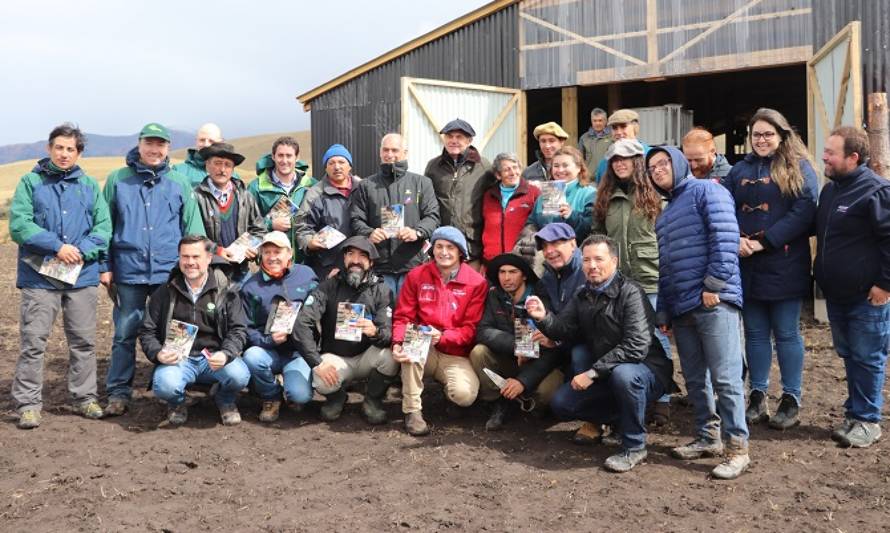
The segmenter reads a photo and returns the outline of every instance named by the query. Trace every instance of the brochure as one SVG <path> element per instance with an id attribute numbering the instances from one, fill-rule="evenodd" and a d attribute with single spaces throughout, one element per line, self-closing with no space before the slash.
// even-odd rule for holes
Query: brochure
<path id="1" fill-rule="evenodd" d="M 362 330 L 357 324 L 358 320 L 364 317 L 365 305 L 348 302 L 339 302 L 337 309 L 337 318 L 334 339 L 355 342 L 361 341 L 362 335 Z"/>
<path id="2" fill-rule="evenodd" d="M 298 207 L 288 196 L 282 195 L 278 201 L 272 207 L 269 212 L 270 217 L 274 219 L 277 218 L 292 218 L 297 214 Z"/>
<path id="3" fill-rule="evenodd" d="M 244 261 L 248 250 L 257 251 L 262 242 L 262 238 L 251 235 L 246 232 L 242 234 L 234 241 L 230 245 L 227 249 L 229 251 L 230 257 L 229 262 L 238 264 Z"/>
<path id="4" fill-rule="evenodd" d="M 70 285 L 74 285 L 76 283 L 84 263 L 69 264 L 65 263 L 54 256 L 45 256 L 38 271 L 42 275 L 58 280 Z"/>
<path id="5" fill-rule="evenodd" d="M 177 356 L 175 364 L 179 363 L 190 355 L 191 349 L 198 332 L 198 326 L 177 320 L 172 319 L 168 327 L 165 341 L 162 348 L 162 351 L 174 353 Z"/>
<path id="6" fill-rule="evenodd" d="M 278 301 L 273 314 L 271 315 L 267 333 L 291 333 L 302 305 L 302 302 L 291 302 L 282 299 Z"/>
<path id="7" fill-rule="evenodd" d="M 532 340 L 532 336 L 537 329 L 532 319 L 524 319 L 516 318 L 514 321 L 515 347 L 515 353 L 516 357 L 535 358 L 540 358 L 540 348 L 539 343 Z"/>
<path id="8" fill-rule="evenodd" d="M 411 362 L 418 363 L 425 365 L 430 348 L 432 339 L 430 326 L 416 325 L 410 322 L 407 326 L 402 346 L 404 354 L 409 358 Z"/>
<path id="9" fill-rule="evenodd" d="M 566 182 L 562 181 L 546 181 L 540 183 L 542 208 L 541 214 L 547 216 L 559 215 L 559 209 L 560 205 L 567 203 L 565 194 Z"/>
<path id="10" fill-rule="evenodd" d="M 393 238 L 397 236 L 400 229 L 404 227 L 404 204 L 395 204 L 389 206 L 381 207 L 381 227 L 389 238 Z"/>
<path id="11" fill-rule="evenodd" d="M 332 226 L 328 225 L 323 228 L 316 233 L 315 236 L 320 242 L 325 249 L 331 249 L 333 248 L 348 238 L 344 234 Z"/>

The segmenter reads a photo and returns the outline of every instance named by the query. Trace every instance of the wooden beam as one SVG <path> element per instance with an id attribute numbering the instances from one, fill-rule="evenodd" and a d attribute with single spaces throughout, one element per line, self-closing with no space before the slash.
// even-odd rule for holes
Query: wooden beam
<path id="1" fill-rule="evenodd" d="M 410 84 L 423 85 L 427 85 L 475 90 L 512 94 L 516 93 L 517 89 L 487 85 L 451 81 L 423 78 L 403 77 L 402 80 L 409 80 Z"/>
<path id="2" fill-rule="evenodd" d="M 518 103 L 520 99 L 520 94 L 516 93 L 506 104 L 499 113 L 494 122 L 490 126 L 480 143 L 475 146 L 479 152 L 482 152 L 511 111 Z"/>
<path id="3" fill-rule="evenodd" d="M 863 123 L 863 106 L 862 97 L 863 93 L 862 82 L 862 71 L 861 67 L 862 63 L 861 52 L 861 21 L 854 21 L 849 24 L 851 33 L 850 50 L 850 62 L 852 66 L 851 75 L 851 79 L 853 99 L 853 119 L 855 127 L 860 127 Z"/>
<path id="4" fill-rule="evenodd" d="M 569 136 L 570 144 L 574 143 L 578 137 L 578 108 L 577 87 L 563 87 L 561 93 L 562 112 L 561 113 L 561 125 Z"/>
<path id="5" fill-rule="evenodd" d="M 664 63 L 669 61 L 678 55 L 682 53 L 687 49 L 701 41 L 724 26 L 740 16 L 746 11 L 760 3 L 763 0 L 752 0 L 725 18 L 712 24 L 709 28 L 688 41 L 662 58 L 658 63 Z"/>
<path id="6" fill-rule="evenodd" d="M 876 173 L 886 178 L 890 175 L 890 135 L 890 125 L 888 125 L 888 104 L 887 93 L 870 93 L 868 97 L 868 133 L 870 149 L 870 157 L 869 166 Z"/>
<path id="7" fill-rule="evenodd" d="M 841 73 L 841 82 L 835 104 L 834 120 L 831 127 L 833 129 L 841 125 L 843 118 L 844 110 L 847 97 L 848 88 L 851 76 L 851 64 L 850 60 L 852 43 L 849 39 L 846 45 L 847 49 L 844 55 L 844 64 Z"/>
<path id="8" fill-rule="evenodd" d="M 620 96 L 621 96 L 619 84 L 613 83 L 608 85 L 607 90 L 607 114 L 610 114 L 616 110 L 620 109 L 622 104 Z"/>
<path id="9" fill-rule="evenodd" d="M 520 13 L 520 17 L 552 31 L 559 33 L 580 41 L 591 46 L 635 64 L 644 66 L 645 62 L 635 57 L 631 56 L 613 48 L 591 40 L 576 33 L 562 28 L 544 20 L 525 13 Z"/>
<path id="10" fill-rule="evenodd" d="M 414 99 L 426 118 L 435 135 L 439 135 L 441 128 L 423 101 L 417 93 L 413 83 L 408 83 L 407 87 L 410 94 Z"/>
<path id="11" fill-rule="evenodd" d="M 823 139 L 827 138 L 830 131 L 830 126 L 831 122 L 829 119 L 824 99 L 819 80 L 817 76 L 813 64 L 807 65 L 807 73 L 814 101 L 814 110 L 818 114 L 821 124 L 821 128 L 815 133 Z"/>
<path id="12" fill-rule="evenodd" d="M 525 91 L 520 91 L 520 97 L 517 121 L 518 121 L 518 142 L 517 144 L 519 153 L 517 154 L 520 160 L 521 165 L 523 168 L 527 166 L 527 141 L 528 135 L 527 112 L 527 96 Z"/>
<path id="13" fill-rule="evenodd" d="M 646 12 L 647 36 L 647 56 L 649 64 L 658 62 L 658 38 L 657 34 L 658 26 L 658 4 L 657 0 L 647 0 Z"/>

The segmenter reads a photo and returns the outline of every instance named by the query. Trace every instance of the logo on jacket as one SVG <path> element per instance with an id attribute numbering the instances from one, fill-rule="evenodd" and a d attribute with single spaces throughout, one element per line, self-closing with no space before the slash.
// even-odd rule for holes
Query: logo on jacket
<path id="1" fill-rule="evenodd" d="M 837 212 L 840 213 L 845 213 L 848 211 L 849 207 L 850 206 L 843 205 L 839 205 L 837 208 Z"/>

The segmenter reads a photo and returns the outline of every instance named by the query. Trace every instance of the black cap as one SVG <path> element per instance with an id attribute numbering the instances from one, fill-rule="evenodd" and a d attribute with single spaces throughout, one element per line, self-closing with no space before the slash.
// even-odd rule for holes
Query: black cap
<path id="1" fill-rule="evenodd" d="M 530 264 L 522 257 L 516 254 L 510 253 L 504 253 L 493 258 L 486 266 L 486 275 L 490 283 L 496 287 L 500 287 L 498 276 L 500 267 L 507 265 L 517 267 L 526 277 L 526 284 L 536 284 L 539 278 L 534 272 Z"/>
<path id="2" fill-rule="evenodd" d="M 352 236 L 344 241 L 341 245 L 341 249 L 345 252 L 350 247 L 355 248 L 366 253 L 372 261 L 376 261 L 378 259 L 379 255 L 375 245 L 366 237 L 362 236 Z"/>
<path id="3" fill-rule="evenodd" d="M 476 133 L 470 124 L 462 119 L 457 118 L 450 121 L 440 130 L 439 134 L 445 134 L 454 131 L 461 131 L 471 137 L 475 137 Z"/>

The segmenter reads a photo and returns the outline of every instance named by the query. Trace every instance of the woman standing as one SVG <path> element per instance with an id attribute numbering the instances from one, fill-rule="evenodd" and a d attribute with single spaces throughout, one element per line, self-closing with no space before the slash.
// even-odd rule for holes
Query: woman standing
<path id="1" fill-rule="evenodd" d="M 749 369 L 750 393 L 746 417 L 749 425 L 768 420 L 771 428 L 784 429 L 797 425 L 800 405 L 804 348 L 799 325 L 802 301 L 811 291 L 809 229 L 815 215 L 818 182 L 806 147 L 782 114 L 772 109 L 760 108 L 749 121 L 749 137 L 753 151 L 732 168 L 725 182 L 735 201 L 737 218 L 741 235 L 739 254 L 745 304 L 743 310 L 746 351 Z M 774 336 L 783 392 L 776 414 L 770 418 L 767 400 Z"/>
<path id="2" fill-rule="evenodd" d="M 657 303 L 658 281 L 658 248 L 654 222 L 662 210 L 663 200 L 646 174 L 643 158 L 644 150 L 642 144 L 635 140 L 621 139 L 611 145 L 604 156 L 607 161 L 606 170 L 600 183 L 592 217 L 592 233 L 606 234 L 616 242 L 619 252 L 619 269 L 624 276 L 637 282 L 644 290 L 654 310 Z M 665 425 L 670 419 L 670 395 L 665 395 L 656 402 L 652 420 L 658 425 Z M 655 331 L 667 355 L 671 359 L 671 341 L 659 330 Z"/>
<path id="3" fill-rule="evenodd" d="M 521 167 L 518 157 L 513 154 L 501 153 L 496 156 L 493 167 L 498 182 L 485 192 L 482 206 L 483 222 L 482 237 L 483 257 L 485 264 L 497 256 L 512 250 L 534 207 L 540 191 L 537 187 L 531 186 L 527 180 L 521 177 Z"/>

